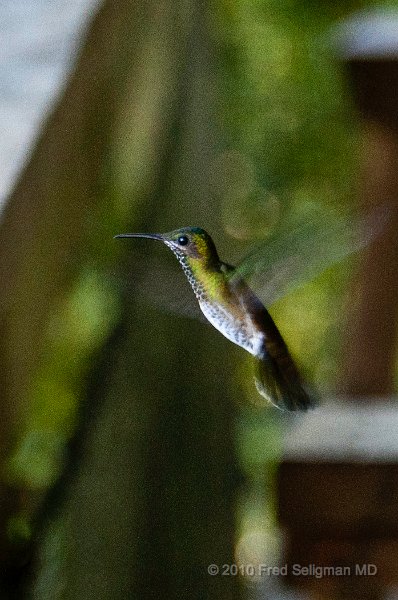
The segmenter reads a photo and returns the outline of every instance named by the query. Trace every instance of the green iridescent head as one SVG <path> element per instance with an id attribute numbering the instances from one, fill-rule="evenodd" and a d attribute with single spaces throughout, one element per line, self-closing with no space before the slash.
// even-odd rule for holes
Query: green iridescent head
<path id="1" fill-rule="evenodd" d="M 158 240 L 166 244 L 174 253 L 180 259 L 186 259 L 210 261 L 218 260 L 217 252 L 213 240 L 206 231 L 199 227 L 186 227 L 163 234 L 118 234 L 115 238 L 136 237 L 140 237 Z"/>

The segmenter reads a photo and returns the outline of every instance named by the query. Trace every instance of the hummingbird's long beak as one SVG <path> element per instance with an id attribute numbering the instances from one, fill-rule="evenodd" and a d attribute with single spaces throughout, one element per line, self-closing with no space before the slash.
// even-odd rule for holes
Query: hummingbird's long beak
<path id="1" fill-rule="evenodd" d="M 164 241 L 163 236 L 160 234 L 156 234 L 136 233 L 128 233 L 124 234 L 119 234 L 114 236 L 114 239 L 119 238 L 147 238 L 162 241 Z"/>

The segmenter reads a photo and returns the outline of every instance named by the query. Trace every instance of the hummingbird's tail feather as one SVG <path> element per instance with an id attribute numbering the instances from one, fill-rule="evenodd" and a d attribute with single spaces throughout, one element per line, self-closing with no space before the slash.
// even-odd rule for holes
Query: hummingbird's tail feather
<path id="1" fill-rule="evenodd" d="M 304 411 L 313 405 L 313 401 L 303 386 L 300 377 L 293 361 L 284 343 L 281 349 L 280 347 L 279 352 L 272 355 L 265 347 L 262 352 L 256 359 L 255 385 L 259 393 L 279 409 L 293 411 L 300 410 Z"/>

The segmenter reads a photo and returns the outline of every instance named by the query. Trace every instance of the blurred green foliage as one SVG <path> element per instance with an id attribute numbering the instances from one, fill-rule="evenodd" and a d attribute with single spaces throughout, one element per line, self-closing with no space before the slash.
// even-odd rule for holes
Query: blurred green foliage
<path id="1" fill-rule="evenodd" d="M 257 180 L 265 189 L 282 194 L 282 199 L 292 201 L 305 182 L 306 196 L 313 194 L 315 199 L 337 201 L 342 199 L 349 189 L 353 167 L 352 156 L 354 145 L 355 123 L 352 119 L 350 100 L 345 91 L 340 68 L 333 59 L 328 37 L 330 28 L 337 18 L 347 14 L 355 3 L 342 4 L 258 1 L 244 1 L 233 3 L 223 3 L 226 9 L 221 16 L 225 90 L 223 97 L 223 113 L 230 143 L 249 156 L 254 163 Z"/>
<path id="2" fill-rule="evenodd" d="M 116 321 L 119 312 L 117 295 L 108 278 L 93 269 L 82 273 L 69 297 L 60 300 L 58 308 L 48 324 L 46 350 L 41 367 L 33 381 L 29 410 L 25 418 L 24 430 L 13 454 L 8 461 L 6 475 L 11 484 L 38 491 L 45 490 L 53 485 L 60 473 L 66 459 L 65 452 L 66 443 L 74 433 L 79 410 L 79 404 L 84 390 L 86 373 L 90 366 L 93 354 L 101 345 Z"/>

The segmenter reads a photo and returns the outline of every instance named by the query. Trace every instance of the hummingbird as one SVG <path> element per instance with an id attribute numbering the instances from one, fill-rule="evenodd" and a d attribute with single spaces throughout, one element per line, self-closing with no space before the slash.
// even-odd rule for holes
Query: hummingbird
<path id="1" fill-rule="evenodd" d="M 291 411 L 305 410 L 312 405 L 312 400 L 303 385 L 299 372 L 283 338 L 271 316 L 260 300 L 250 288 L 234 267 L 220 260 L 216 247 L 210 235 L 201 227 L 184 227 L 165 234 L 137 233 L 116 234 L 115 238 L 147 238 L 163 242 L 176 256 L 192 288 L 204 317 L 225 337 L 251 354 L 255 362 L 255 385 L 260 394 L 278 408 Z"/>

